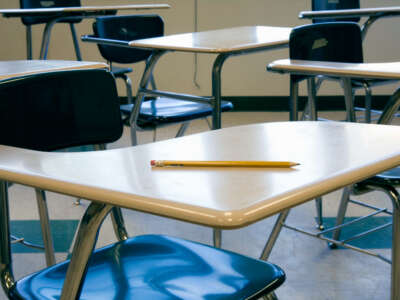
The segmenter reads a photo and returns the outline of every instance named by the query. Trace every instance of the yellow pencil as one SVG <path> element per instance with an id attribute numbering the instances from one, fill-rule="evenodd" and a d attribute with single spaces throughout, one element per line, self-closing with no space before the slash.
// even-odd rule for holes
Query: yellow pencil
<path id="1" fill-rule="evenodd" d="M 270 167 L 271 168 L 289 168 L 300 164 L 298 163 L 287 161 L 191 161 L 169 160 L 151 160 L 150 164 L 153 167 L 164 167 L 168 166 L 189 167 L 257 167 L 266 168 Z"/>

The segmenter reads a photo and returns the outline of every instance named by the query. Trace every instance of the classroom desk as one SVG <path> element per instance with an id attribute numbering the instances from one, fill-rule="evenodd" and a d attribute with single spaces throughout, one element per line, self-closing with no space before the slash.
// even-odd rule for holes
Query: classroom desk
<path id="1" fill-rule="evenodd" d="M 396 17 L 400 16 L 400 6 L 395 6 L 393 7 L 364 8 L 356 9 L 327 10 L 315 11 L 303 11 L 299 13 L 299 18 L 306 19 L 322 19 L 333 18 L 337 19 L 344 18 L 356 18 L 367 17 L 367 20 L 363 23 L 362 28 L 362 34 L 364 38 L 366 34 L 371 25 L 377 20 L 381 18 L 390 17 Z"/>
<path id="2" fill-rule="evenodd" d="M 102 68 L 107 69 L 108 65 L 104 63 L 98 62 L 75 61 L 55 60 L 17 60 L 15 61 L 0 61 L 0 81 L 9 79 L 11 78 L 20 77 L 32 74 L 59 71 L 82 69 L 97 69 Z"/>
<path id="3" fill-rule="evenodd" d="M 88 210 L 100 212 L 104 207 L 117 206 L 221 229 L 231 229 L 243 227 L 335 190 L 364 179 L 400 164 L 400 146 L 398 139 L 400 128 L 395 126 L 354 123 L 312 121 L 314 122 L 299 122 L 294 127 L 292 122 L 278 122 L 248 125 L 221 129 L 179 138 L 132 147 L 93 152 L 55 153 L 33 151 L 0 145 L 0 180 L 9 181 L 73 196 L 92 200 Z M 175 167 L 151 168 L 150 163 L 153 159 L 210 160 L 290 160 L 301 164 L 292 168 L 191 168 Z M 90 254 L 93 245 L 87 242 L 87 236 L 83 235 L 80 226 L 64 288 L 67 293 L 74 289 L 85 262 Z M 399 244 L 397 235 L 393 248 L 393 287 L 397 296 L 400 280 L 398 270 L 400 266 Z M 394 207 L 394 226 L 398 226 L 399 207 Z M 367 147 L 369 151 L 358 151 Z M 76 298 L 68 294 L 67 299 Z"/>
<path id="4" fill-rule="evenodd" d="M 20 17 L 49 16 L 54 17 L 51 21 L 47 23 L 44 29 L 42 39 L 40 54 L 39 58 L 46 60 L 51 31 L 54 24 L 64 19 L 69 19 L 92 18 L 103 15 L 113 15 L 120 10 L 139 10 L 162 9 L 170 8 L 170 5 L 166 4 L 134 4 L 132 5 L 122 5 L 100 6 L 62 7 L 42 8 L 34 9 L 0 9 L 0 14 L 7 18 Z M 77 54 L 78 60 L 81 60 L 79 51 Z"/>
<path id="5" fill-rule="evenodd" d="M 353 97 L 351 83 L 351 79 L 365 79 L 369 78 L 374 79 L 391 79 L 396 80 L 400 79 L 400 74 L 398 71 L 400 68 L 400 62 L 376 63 L 364 63 L 360 64 L 352 63 L 343 63 L 301 60 L 282 59 L 272 62 L 267 66 L 267 70 L 280 73 L 285 73 L 301 75 L 314 75 L 312 76 L 323 75 L 337 77 L 342 79 L 345 92 L 345 99 L 347 116 L 347 120 L 352 121 L 356 120 L 353 102 Z M 290 105 L 290 120 L 298 120 L 298 109 L 297 98 L 291 90 Z M 396 97 L 392 97 L 394 102 Z"/>
<path id="6" fill-rule="evenodd" d="M 140 82 L 136 99 L 136 103 L 140 105 L 144 95 L 163 96 L 208 103 L 213 107 L 212 122 L 212 128 L 217 129 L 221 128 L 221 73 L 222 67 L 226 59 L 231 56 L 241 55 L 255 52 L 282 48 L 287 47 L 291 28 L 285 27 L 257 26 L 246 26 L 244 27 L 239 27 L 215 30 L 191 33 L 178 34 L 154 38 L 130 41 L 128 45 L 132 47 L 154 50 L 153 55 L 149 58 Z M 202 97 L 184 94 L 180 94 L 147 89 L 148 84 L 151 78 L 151 74 L 159 58 L 164 54 L 173 51 L 197 53 L 218 54 L 213 63 L 212 74 L 212 97 Z"/>

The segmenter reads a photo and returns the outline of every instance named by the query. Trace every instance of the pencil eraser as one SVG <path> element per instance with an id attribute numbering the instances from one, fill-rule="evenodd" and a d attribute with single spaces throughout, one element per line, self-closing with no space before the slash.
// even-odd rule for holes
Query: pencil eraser
<path id="1" fill-rule="evenodd" d="M 156 161 L 155 160 L 151 160 L 150 162 L 151 166 L 155 166 L 156 165 Z"/>

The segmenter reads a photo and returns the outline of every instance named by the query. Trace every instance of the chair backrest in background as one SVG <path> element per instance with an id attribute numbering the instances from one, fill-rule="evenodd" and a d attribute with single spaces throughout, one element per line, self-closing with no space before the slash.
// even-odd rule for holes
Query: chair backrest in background
<path id="1" fill-rule="evenodd" d="M 20 0 L 20 8 L 26 9 L 35 8 L 45 8 L 66 7 L 77 7 L 81 6 L 81 0 Z M 57 15 L 45 15 L 47 16 L 29 17 L 22 17 L 21 19 L 24 25 L 31 25 L 47 23 Z M 77 23 L 81 21 L 81 19 L 72 19 L 65 22 L 72 23 Z"/>
<path id="2" fill-rule="evenodd" d="M 361 30 L 357 23 L 349 22 L 331 22 L 329 23 L 324 23 L 312 24 L 296 27 L 291 32 L 289 40 L 289 54 L 291 59 L 325 61 L 355 63 L 362 63 L 363 61 Z"/>
<path id="3" fill-rule="evenodd" d="M 15 79 L 0 83 L 0 144 L 36 150 L 49 151 L 76 146 L 107 143 L 115 141 L 122 136 L 122 126 L 117 92 L 113 76 L 107 70 L 77 70 L 39 74 Z"/>
<path id="4" fill-rule="evenodd" d="M 94 34 L 96 37 L 116 40 L 127 41 L 162 36 L 164 33 L 164 23 L 161 17 L 157 15 L 119 15 L 117 16 L 112 16 L 98 17 L 93 25 Z M 118 46 L 111 46 L 98 44 L 98 47 L 102 56 L 109 62 L 124 63 L 133 63 L 145 60 L 151 55 L 152 51 L 130 48 L 126 48 Z"/>

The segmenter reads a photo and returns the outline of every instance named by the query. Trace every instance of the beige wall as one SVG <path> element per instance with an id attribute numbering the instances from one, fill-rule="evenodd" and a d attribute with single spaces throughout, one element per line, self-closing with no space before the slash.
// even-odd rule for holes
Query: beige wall
<path id="1" fill-rule="evenodd" d="M 310 9 L 310 0 L 197 0 L 198 6 L 198 30 L 206 30 L 233 26 L 250 25 L 294 26 L 309 23 L 297 18 L 298 11 Z M 222 73 L 223 95 L 253 96 L 288 95 L 288 76 L 274 74 L 265 72 L 265 67 L 267 63 L 276 59 L 288 57 L 288 50 L 284 49 L 230 58 L 226 61 Z M 156 80 L 160 88 L 204 95 L 209 93 L 211 84 L 210 79 L 212 61 L 216 56 L 203 54 L 197 56 L 197 74 L 193 54 L 181 53 L 169 53 L 161 59 L 155 71 Z M 371 29 L 364 44 L 366 61 L 388 61 L 399 60 L 400 47 L 398 27 L 400 23 L 400 19 L 393 18 L 378 21 Z M 194 31 L 195 0 L 138 1 L 118 0 L 82 0 L 82 5 L 101 5 L 141 3 L 170 3 L 172 9 L 155 11 L 163 16 L 166 28 L 166 34 Z M 25 40 L 25 29 L 19 19 L 10 19 L 0 18 L 0 33 L 2 40 L 0 51 L 0 59 L 5 60 L 24 59 L 26 55 Z M 64 25 L 56 25 L 53 30 L 49 55 L 49 59 L 74 59 L 74 54 L 68 27 Z M 95 45 L 81 42 L 83 60 L 102 61 Z M 388 6 L 399 5 L 397 0 L 361 0 L 363 7 Z M 38 57 L 42 27 L 38 26 L 34 29 L 34 57 Z M 88 19 L 77 25 L 78 35 L 91 33 L 91 20 Z M 341 93 L 337 85 L 333 83 L 325 85 L 321 93 L 328 94 L 336 94 Z M 1 0 L 0 8 L 18 8 L 18 0 Z M 393 87 L 383 87 L 375 90 L 375 94 L 388 94 L 393 91 Z M 143 64 L 137 64 L 135 74 L 131 77 L 137 85 L 137 76 L 142 72 Z M 195 80 L 200 87 L 196 87 Z"/>

